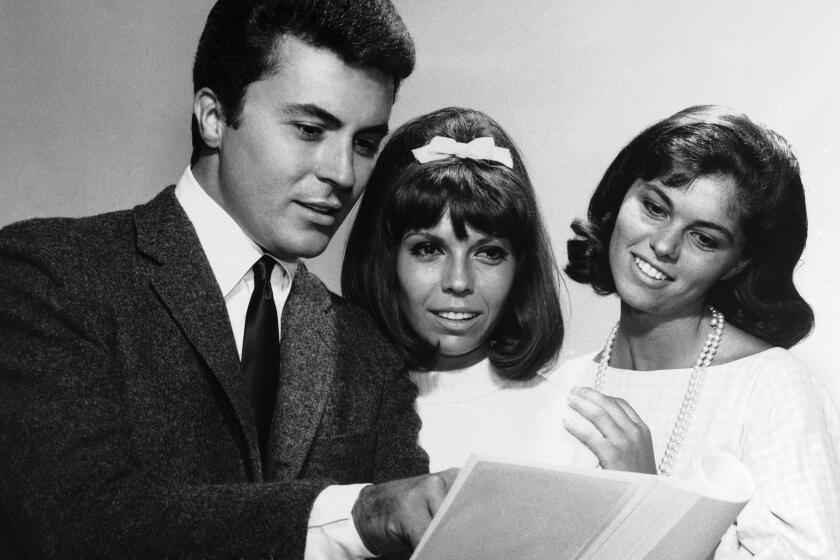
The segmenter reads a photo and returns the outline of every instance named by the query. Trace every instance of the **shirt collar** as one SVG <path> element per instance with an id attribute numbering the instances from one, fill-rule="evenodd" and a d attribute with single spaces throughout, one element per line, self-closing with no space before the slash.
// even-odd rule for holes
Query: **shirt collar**
<path id="1" fill-rule="evenodd" d="M 242 229 L 235 221 L 198 183 L 188 166 L 175 187 L 175 195 L 195 229 L 201 245 L 207 257 L 222 294 L 226 297 L 247 273 L 264 252 Z M 297 267 L 297 262 L 282 261 L 275 258 L 290 283 L 293 278 Z"/>

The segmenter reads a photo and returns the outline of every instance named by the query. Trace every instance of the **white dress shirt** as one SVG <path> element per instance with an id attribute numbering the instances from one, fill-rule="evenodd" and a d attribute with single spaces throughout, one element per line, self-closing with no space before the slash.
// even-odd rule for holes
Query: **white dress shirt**
<path id="1" fill-rule="evenodd" d="M 224 298 L 237 350 L 241 359 L 246 313 L 254 285 L 252 266 L 265 254 L 258 244 L 251 239 L 225 210 L 213 200 L 199 184 L 188 167 L 176 185 L 175 195 L 193 225 Z M 355 560 L 373 556 L 364 546 L 356 530 L 351 514 L 352 507 L 365 484 L 327 486 L 316 498 L 309 519 L 304 560 L 341 559 Z M 273 268 L 270 280 L 278 316 L 278 331 L 283 308 L 288 297 L 298 263 L 275 259 L 280 266 Z"/>

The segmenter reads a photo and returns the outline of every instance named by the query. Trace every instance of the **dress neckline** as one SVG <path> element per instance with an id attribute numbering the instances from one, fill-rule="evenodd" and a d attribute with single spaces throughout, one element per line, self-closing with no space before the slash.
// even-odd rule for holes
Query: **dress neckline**
<path id="1" fill-rule="evenodd" d="M 607 366 L 607 370 L 620 374 L 631 374 L 635 375 L 642 374 L 683 373 L 690 373 L 694 367 L 691 366 L 680 368 L 661 369 L 651 370 L 637 370 Z M 760 356 L 766 355 L 780 351 L 784 352 L 785 350 L 779 347 L 772 347 L 761 351 L 726 362 L 718 363 L 714 363 L 708 367 L 708 371 L 713 371 L 728 367 L 737 365 L 741 362 Z M 590 361 L 597 366 L 598 362 L 599 351 L 592 354 Z"/>
<path id="2" fill-rule="evenodd" d="M 490 364 L 489 359 L 486 358 L 466 368 L 443 371 L 428 370 L 409 371 L 409 377 L 418 388 L 418 394 L 417 401 L 427 404 L 434 403 L 448 403 L 468 400 L 479 398 L 508 386 L 515 382 L 499 375 Z"/>

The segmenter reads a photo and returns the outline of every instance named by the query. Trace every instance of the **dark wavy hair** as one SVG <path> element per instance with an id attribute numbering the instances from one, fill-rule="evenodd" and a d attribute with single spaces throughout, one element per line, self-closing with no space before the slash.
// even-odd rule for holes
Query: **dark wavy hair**
<path id="1" fill-rule="evenodd" d="M 220 101 L 226 122 L 233 127 L 238 126 L 245 92 L 249 84 L 272 75 L 278 69 L 276 57 L 278 40 L 286 35 L 292 35 L 312 46 L 330 50 L 349 65 L 380 70 L 393 79 L 395 94 L 401 82 L 413 71 L 415 60 L 414 44 L 407 29 L 390 0 L 219 0 L 210 11 L 198 44 L 193 67 L 193 82 L 194 92 L 206 87 L 212 90 Z M 196 162 L 205 147 L 193 116 L 191 164 Z"/>
<path id="2" fill-rule="evenodd" d="M 576 220 L 571 225 L 576 237 L 567 242 L 569 263 L 564 270 L 572 280 L 591 285 L 597 294 L 606 295 L 616 291 L 609 264 L 609 245 L 620 206 L 628 190 L 636 180 L 659 180 L 669 187 L 682 188 L 701 176 L 720 175 L 731 177 L 736 185 L 736 205 L 745 237 L 744 255 L 748 264 L 731 278 L 718 281 L 706 295 L 706 301 L 720 310 L 732 324 L 774 345 L 788 348 L 803 339 L 813 328 L 814 316 L 810 307 L 794 287 L 793 274 L 804 248 L 807 235 L 807 220 L 804 193 L 797 160 L 786 140 L 774 131 L 752 121 L 745 115 L 722 107 L 708 105 L 687 108 L 647 128 L 623 148 L 607 169 L 590 201 L 586 221 Z"/>
<path id="3" fill-rule="evenodd" d="M 372 173 L 347 242 L 342 272 L 342 290 L 345 297 L 367 309 L 412 365 L 424 369 L 432 368 L 438 356 L 438 348 L 415 334 L 399 309 L 396 264 L 399 246 L 406 232 L 435 226 L 448 209 L 456 235 L 462 239 L 467 237 L 466 226 L 510 241 L 517 261 L 514 283 L 501 318 L 490 337 L 489 359 L 500 375 L 513 379 L 530 379 L 542 368 L 553 363 L 559 353 L 564 331 L 559 298 L 559 273 L 530 180 L 519 153 L 508 135 L 492 118 L 477 110 L 449 107 L 415 118 L 397 129 L 387 142 Z M 426 145 L 434 136 L 445 136 L 465 143 L 479 137 L 492 137 L 496 145 L 511 150 L 513 169 L 496 162 L 451 158 L 422 164 L 416 161 L 410 150 Z"/>

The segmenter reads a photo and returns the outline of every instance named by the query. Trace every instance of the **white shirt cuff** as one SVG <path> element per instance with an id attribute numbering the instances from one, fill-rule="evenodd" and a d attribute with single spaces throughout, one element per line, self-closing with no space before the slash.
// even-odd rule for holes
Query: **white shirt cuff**
<path id="1" fill-rule="evenodd" d="M 356 529 L 351 512 L 361 490 L 369 484 L 355 484 L 351 485 L 332 485 L 325 488 L 317 497 L 310 512 L 304 555 L 304 560 L 359 560 L 376 556 L 365 547 Z"/>

